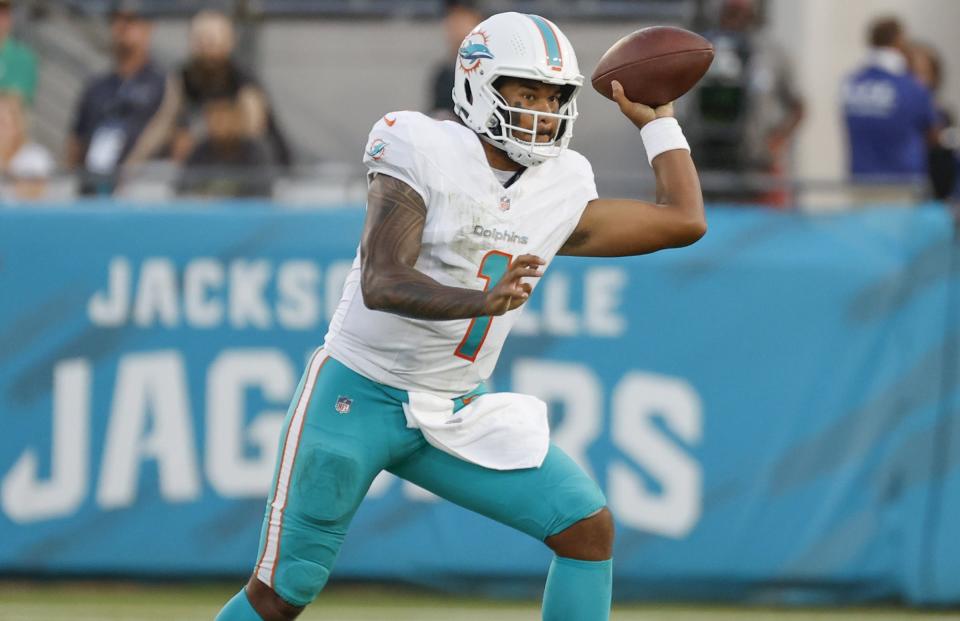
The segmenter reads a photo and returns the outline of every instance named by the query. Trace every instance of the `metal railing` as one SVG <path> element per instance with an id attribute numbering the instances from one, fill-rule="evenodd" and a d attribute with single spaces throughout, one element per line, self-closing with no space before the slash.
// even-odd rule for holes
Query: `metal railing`
<path id="1" fill-rule="evenodd" d="M 174 202 L 182 198 L 259 198 L 272 200 L 282 205 L 322 207 L 332 205 L 361 204 L 365 201 L 367 184 L 364 168 L 359 163 L 339 162 L 317 162 L 285 168 L 273 167 L 184 167 L 169 161 L 155 161 L 124 171 L 116 177 L 96 177 L 61 170 L 50 178 L 44 200 L 70 201 L 83 196 L 115 196 L 145 204 Z M 923 178 L 877 178 L 855 183 L 845 179 L 801 179 L 778 176 L 701 171 L 700 178 L 707 203 L 766 206 L 787 210 L 830 211 L 870 204 L 912 205 L 930 200 L 929 182 Z M 656 191 L 654 179 L 650 173 L 612 172 L 598 173 L 597 184 L 601 195 L 631 196 L 652 201 Z M 8 182 L 6 192 L 0 180 L 0 195 L 12 200 Z"/>

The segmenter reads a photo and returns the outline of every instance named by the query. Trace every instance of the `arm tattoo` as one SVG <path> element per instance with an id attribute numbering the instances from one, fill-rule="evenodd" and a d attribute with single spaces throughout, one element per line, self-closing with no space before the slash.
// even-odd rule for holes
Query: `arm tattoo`
<path id="1" fill-rule="evenodd" d="M 368 212 L 361 244 L 362 290 L 367 307 L 412 318 L 435 320 L 470 318 L 482 315 L 485 295 L 481 290 L 444 286 L 414 268 L 420 249 L 427 210 L 421 196 L 407 184 L 397 179 L 382 174 L 375 177 L 368 192 Z"/>

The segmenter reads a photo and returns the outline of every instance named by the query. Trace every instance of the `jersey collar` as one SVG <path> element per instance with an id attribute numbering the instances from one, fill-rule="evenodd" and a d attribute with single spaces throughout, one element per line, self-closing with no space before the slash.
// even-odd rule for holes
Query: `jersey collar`
<path id="1" fill-rule="evenodd" d="M 872 48 L 868 60 L 868 65 L 879 68 L 889 73 L 896 75 L 904 75 L 907 71 L 907 60 L 899 50 L 889 47 L 878 47 Z"/>

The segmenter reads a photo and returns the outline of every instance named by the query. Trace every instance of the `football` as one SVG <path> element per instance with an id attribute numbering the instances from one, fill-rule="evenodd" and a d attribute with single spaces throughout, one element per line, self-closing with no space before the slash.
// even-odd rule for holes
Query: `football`
<path id="1" fill-rule="evenodd" d="M 713 46 L 708 40 L 696 33 L 676 27 L 656 26 L 635 31 L 616 42 L 600 59 L 591 77 L 593 87 L 605 97 L 612 99 L 612 81 L 617 79 L 623 87 L 626 97 L 632 101 L 655 107 L 675 100 L 692 88 L 706 72 L 712 62 L 714 54 Z"/>

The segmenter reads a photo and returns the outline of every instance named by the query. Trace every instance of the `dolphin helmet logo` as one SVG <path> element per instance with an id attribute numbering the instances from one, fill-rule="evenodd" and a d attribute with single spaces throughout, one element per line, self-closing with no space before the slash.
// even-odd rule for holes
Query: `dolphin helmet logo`
<path id="1" fill-rule="evenodd" d="M 385 148 L 390 144 L 377 137 L 370 145 L 366 154 L 375 160 L 379 160 L 385 155 Z"/>
<path id="2" fill-rule="evenodd" d="M 476 31 L 469 34 L 462 44 L 458 52 L 458 60 L 461 68 L 468 73 L 477 69 L 483 59 L 492 59 L 495 57 L 487 46 L 488 38 L 485 32 L 481 31 Z"/>
<path id="3" fill-rule="evenodd" d="M 459 57 L 468 61 L 472 61 L 485 58 L 492 60 L 493 56 L 489 49 L 486 45 L 479 43 L 471 43 L 459 49 Z"/>

